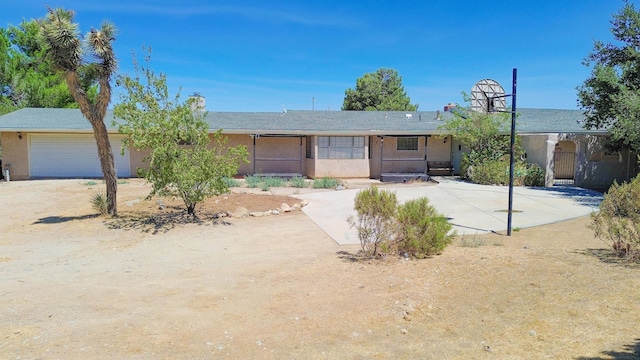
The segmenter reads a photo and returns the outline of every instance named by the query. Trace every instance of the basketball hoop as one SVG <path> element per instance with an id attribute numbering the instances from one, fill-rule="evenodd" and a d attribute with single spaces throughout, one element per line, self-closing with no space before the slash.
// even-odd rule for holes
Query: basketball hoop
<path id="1" fill-rule="evenodd" d="M 471 109 L 478 112 L 485 113 L 502 112 L 506 111 L 506 96 L 503 87 L 497 82 L 491 79 L 484 79 L 479 81 L 472 87 L 471 94 Z"/>

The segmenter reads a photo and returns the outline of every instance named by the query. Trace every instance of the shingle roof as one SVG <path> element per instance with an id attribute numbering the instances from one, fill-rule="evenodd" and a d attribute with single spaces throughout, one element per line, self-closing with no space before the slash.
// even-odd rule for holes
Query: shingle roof
<path id="1" fill-rule="evenodd" d="M 211 130 L 223 129 L 224 133 L 233 134 L 332 135 L 401 135 L 436 134 L 442 132 L 438 129 L 445 121 L 436 119 L 439 113 L 441 120 L 450 117 L 450 113 L 430 111 L 410 112 L 391 111 L 387 112 L 349 111 L 305 111 L 295 110 L 284 112 L 209 112 L 206 118 Z M 0 117 L 0 131 L 47 132 L 92 132 L 91 126 L 78 109 L 57 109 L 25 108 Z M 583 115 L 581 110 L 532 109 L 519 109 L 516 128 L 518 133 L 605 133 L 605 131 L 587 131 L 582 126 Z M 116 128 L 112 126 L 113 112 L 108 110 L 105 120 L 105 124 L 110 132 L 117 132 Z"/>

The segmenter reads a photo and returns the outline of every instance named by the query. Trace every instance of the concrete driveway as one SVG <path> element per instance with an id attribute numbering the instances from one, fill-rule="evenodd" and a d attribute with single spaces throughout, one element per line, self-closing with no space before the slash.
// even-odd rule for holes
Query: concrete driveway
<path id="1" fill-rule="evenodd" d="M 383 189 L 395 192 L 400 202 L 421 197 L 427 197 L 432 205 L 441 213 L 449 218 L 454 230 L 460 235 L 473 234 L 481 234 L 489 232 L 506 232 L 508 217 L 508 187 L 479 185 L 449 178 L 438 178 L 439 183 L 435 185 L 384 187 Z M 514 187 L 512 229 L 531 227 L 570 219 L 587 215 L 597 210 L 602 198 L 602 193 L 574 187 L 559 186 L 550 188 Z M 303 208 L 304 212 L 318 225 L 339 244 L 360 244 L 357 233 L 347 222 L 347 217 L 357 215 L 353 209 L 354 201 L 358 188 L 328 192 L 320 192 L 294 195 L 299 198 L 308 200 L 309 204 Z"/>

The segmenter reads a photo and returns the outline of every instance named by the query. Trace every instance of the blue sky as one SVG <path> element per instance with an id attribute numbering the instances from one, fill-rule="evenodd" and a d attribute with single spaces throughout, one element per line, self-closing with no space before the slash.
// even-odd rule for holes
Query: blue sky
<path id="1" fill-rule="evenodd" d="M 5 26 L 45 15 L 47 5 L 75 10 L 83 34 L 106 19 L 115 24 L 119 31 L 114 45 L 119 61 L 119 72 L 131 72 L 132 50 L 141 55 L 143 45 L 153 48 L 152 69 L 167 74 L 172 91 L 181 90 L 184 96 L 197 92 L 205 96 L 208 111 L 280 111 L 284 108 L 303 110 L 340 110 L 345 90 L 354 87 L 357 78 L 381 67 L 395 68 L 399 72 L 411 101 L 419 104 L 419 110 L 430 111 L 440 109 L 449 102 L 463 103 L 461 92 L 469 92 L 474 83 L 485 78 L 496 80 L 510 93 L 512 69 L 518 68 L 517 107 L 577 109 L 575 88 L 589 76 L 590 70 L 580 63 L 592 49 L 594 40 L 611 41 L 610 19 L 623 5 L 623 0 L 453 1 L 338 1 L 334 0 L 312 1 L 213 1 L 121 0 L 99 1 L 75 0 L 1 0 L 0 25 Z"/>

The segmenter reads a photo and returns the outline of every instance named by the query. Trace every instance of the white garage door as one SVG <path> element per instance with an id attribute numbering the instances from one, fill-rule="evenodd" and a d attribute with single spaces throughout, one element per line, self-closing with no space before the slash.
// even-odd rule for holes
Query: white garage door
<path id="1" fill-rule="evenodd" d="M 103 177 L 98 156 L 97 146 L 93 135 L 49 135 L 31 134 L 30 139 L 29 164 L 31 177 L 96 177 L 101 178 Z M 122 137 L 110 136 L 115 162 L 117 177 L 130 177 L 129 155 L 128 150 L 122 157 L 120 154 Z"/>

